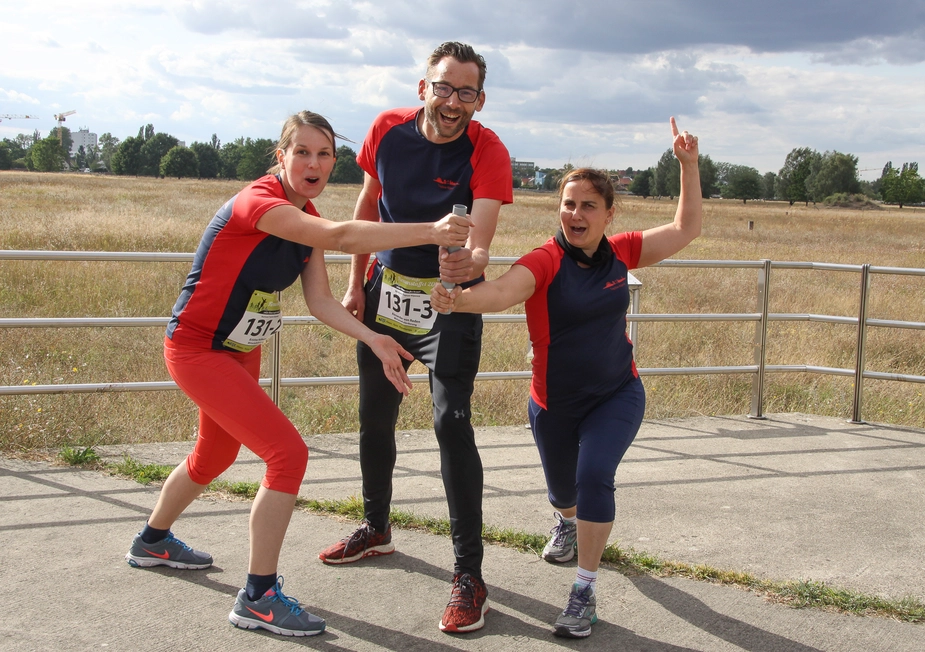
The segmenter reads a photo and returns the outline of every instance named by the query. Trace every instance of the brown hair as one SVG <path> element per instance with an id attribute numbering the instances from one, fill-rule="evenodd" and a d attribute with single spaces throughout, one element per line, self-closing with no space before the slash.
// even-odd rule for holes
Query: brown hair
<path id="1" fill-rule="evenodd" d="M 614 205 L 615 199 L 615 193 L 608 171 L 591 168 L 576 168 L 564 174 L 558 185 L 558 194 L 561 202 L 562 195 L 565 187 L 568 183 L 575 181 L 586 181 L 591 184 L 595 191 L 603 197 L 605 201 L 605 206 L 608 210 Z"/>
<path id="2" fill-rule="evenodd" d="M 478 66 L 479 74 L 479 80 L 478 84 L 480 92 L 483 87 L 487 69 L 486 63 L 483 57 L 475 52 L 471 45 L 453 41 L 443 43 L 435 49 L 428 59 L 428 74 L 432 68 L 438 65 L 443 58 L 447 57 L 451 57 L 462 63 L 474 63 Z"/>
<path id="3" fill-rule="evenodd" d="M 324 132 L 329 136 L 336 158 L 336 139 L 349 140 L 335 132 L 327 119 L 319 114 L 310 111 L 304 110 L 287 118 L 282 128 L 281 135 L 273 150 L 284 150 L 288 148 L 294 138 L 296 133 L 301 126 L 311 126 Z M 267 170 L 267 174 L 277 174 L 280 170 L 280 166 L 277 161 Z"/>

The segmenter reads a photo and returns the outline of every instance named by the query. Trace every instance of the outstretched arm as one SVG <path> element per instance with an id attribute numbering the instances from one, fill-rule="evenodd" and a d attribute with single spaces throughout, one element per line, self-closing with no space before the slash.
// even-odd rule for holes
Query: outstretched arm
<path id="1" fill-rule="evenodd" d="M 412 361 L 414 357 L 389 336 L 376 333 L 368 328 L 351 314 L 332 294 L 324 261 L 324 252 L 316 248 L 301 275 L 303 294 L 307 305 L 313 316 L 335 329 L 368 345 L 382 362 L 385 375 L 401 394 L 408 395 L 412 385 L 403 365 L 402 359 Z"/>
<path id="2" fill-rule="evenodd" d="M 698 138 L 685 131 L 679 133 L 674 117 L 670 117 L 670 122 L 673 138 L 673 150 L 681 165 L 681 188 L 677 210 L 673 222 L 644 231 L 642 235 L 642 245 L 638 268 L 654 264 L 679 252 L 701 234 L 702 205 L 698 158 L 699 154 Z"/>
<path id="3" fill-rule="evenodd" d="M 459 312 L 476 313 L 499 312 L 524 301 L 532 295 L 536 286 L 535 277 L 525 266 L 515 264 L 507 272 L 497 279 L 480 283 L 464 290 L 457 286 L 450 292 L 440 283 L 436 284 L 431 293 L 431 305 L 439 313 Z"/>
<path id="4" fill-rule="evenodd" d="M 437 222 L 430 223 L 388 224 L 363 220 L 335 222 L 308 214 L 290 204 L 270 208 L 257 222 L 255 228 L 284 239 L 315 247 L 359 254 L 378 250 L 427 244 L 436 244 L 442 246 L 464 246 L 467 240 L 471 223 L 468 217 L 449 215 Z"/>

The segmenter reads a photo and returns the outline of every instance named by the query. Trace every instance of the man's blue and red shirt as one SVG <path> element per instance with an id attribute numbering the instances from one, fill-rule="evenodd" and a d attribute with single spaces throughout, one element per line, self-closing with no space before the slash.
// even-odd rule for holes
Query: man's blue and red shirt
<path id="1" fill-rule="evenodd" d="M 416 120 L 422 108 L 402 108 L 385 111 L 376 118 L 365 139 L 356 160 L 364 171 L 378 180 L 382 188 L 379 200 L 380 220 L 384 222 L 435 222 L 452 212 L 453 204 L 464 204 L 471 211 L 473 200 L 481 198 L 497 199 L 505 204 L 513 202 L 512 170 L 508 151 L 495 133 L 473 120 L 459 138 L 446 143 L 431 143 L 418 129 Z M 438 247 L 433 244 L 377 252 L 377 260 L 400 274 L 420 278 L 431 278 L 439 275 Z"/>

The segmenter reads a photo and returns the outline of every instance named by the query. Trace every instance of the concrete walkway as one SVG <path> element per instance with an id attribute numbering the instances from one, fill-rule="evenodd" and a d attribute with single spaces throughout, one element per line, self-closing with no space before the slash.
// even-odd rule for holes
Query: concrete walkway
<path id="1" fill-rule="evenodd" d="M 213 568 L 203 571 L 131 569 L 122 558 L 155 501 L 158 490 L 94 471 L 0 458 L 0 538 L 3 587 L 10 603 L 0 627 L 0 650 L 275 650 L 302 647 L 324 650 L 746 650 L 919 651 L 925 649 L 925 625 L 791 608 L 744 590 L 683 579 L 629 576 L 603 568 L 598 587 L 599 621 L 586 641 L 553 638 L 550 625 L 563 607 L 575 570 L 574 562 L 559 566 L 500 546 L 486 546 L 484 571 L 492 609 L 479 633 L 451 636 L 436 627 L 449 596 L 453 553 L 448 538 L 409 531 L 393 531 L 397 553 L 341 567 L 326 567 L 317 558 L 317 551 L 353 531 L 354 523 L 297 511 L 290 526 L 280 565 L 287 592 L 329 623 L 323 635 L 295 640 L 232 628 L 226 618 L 246 572 L 249 503 L 207 498 L 198 500 L 175 525 L 176 536 L 216 557 Z M 611 541 L 668 559 L 740 571 L 773 580 L 810 579 L 869 594 L 925 600 L 925 430 L 851 423 L 836 419 L 788 413 L 761 420 L 733 417 L 647 421 L 617 474 L 617 520 Z M 485 523 L 496 526 L 543 534 L 554 524 L 530 430 L 521 426 L 480 429 L 477 434 L 485 468 Z M 430 431 L 399 432 L 394 507 L 422 516 L 447 517 L 435 441 Z M 360 492 L 356 434 L 310 436 L 310 463 L 301 494 L 305 497 L 343 499 Z M 190 443 L 105 447 L 103 453 L 114 460 L 126 454 L 141 461 L 174 465 L 190 450 Z M 224 479 L 259 481 L 264 465 L 244 452 Z"/>

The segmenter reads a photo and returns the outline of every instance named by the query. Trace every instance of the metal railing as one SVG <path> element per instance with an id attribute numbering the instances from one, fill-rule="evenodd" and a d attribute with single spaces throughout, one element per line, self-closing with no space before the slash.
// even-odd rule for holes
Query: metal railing
<path id="1" fill-rule="evenodd" d="M 749 313 L 687 314 L 647 314 L 640 312 L 641 283 L 630 274 L 631 305 L 627 316 L 631 339 L 636 343 L 638 323 L 643 322 L 751 321 L 755 323 L 753 364 L 734 366 L 638 368 L 639 375 L 753 374 L 750 418 L 763 419 L 764 391 L 767 373 L 804 372 L 853 377 L 854 392 L 851 422 L 862 423 L 863 380 L 870 379 L 925 383 L 925 376 L 878 372 L 865 369 L 867 332 L 870 327 L 925 330 L 925 322 L 874 319 L 867 317 L 871 274 L 925 276 L 925 269 L 800 262 L 705 260 L 669 260 L 658 263 L 656 267 L 717 268 L 726 269 L 757 269 L 757 310 Z M 860 275 L 860 309 L 857 317 L 769 312 L 769 290 L 772 269 L 801 269 L 855 273 Z M 772 321 L 801 321 L 853 325 L 857 330 L 854 368 L 834 368 L 809 365 L 770 365 L 766 362 L 768 326 Z M 0 260 L 172 262 L 192 262 L 193 254 L 177 253 L 45 251 L 0 251 Z M 174 390 L 178 387 L 171 381 L 139 382 L 0 386 L 0 396 L 46 394 Z M 0 318 L 0 328 L 150 327 L 167 325 L 168 317 L 124 318 Z M 279 332 L 274 337 L 271 358 L 272 376 L 260 380 L 261 386 L 269 387 L 273 400 L 278 403 L 281 387 L 296 387 L 358 384 L 358 376 L 282 378 L 281 371 Z M 530 379 L 531 371 L 479 372 L 476 381 L 522 379 Z M 524 314 L 485 314 L 484 323 L 525 323 Z M 323 323 L 311 316 L 283 317 L 283 323 L 291 325 L 318 325 Z M 335 264 L 350 263 L 349 255 L 325 255 L 325 262 Z M 490 265 L 511 265 L 517 257 L 492 257 Z M 411 382 L 427 382 L 427 374 L 411 374 Z"/>

